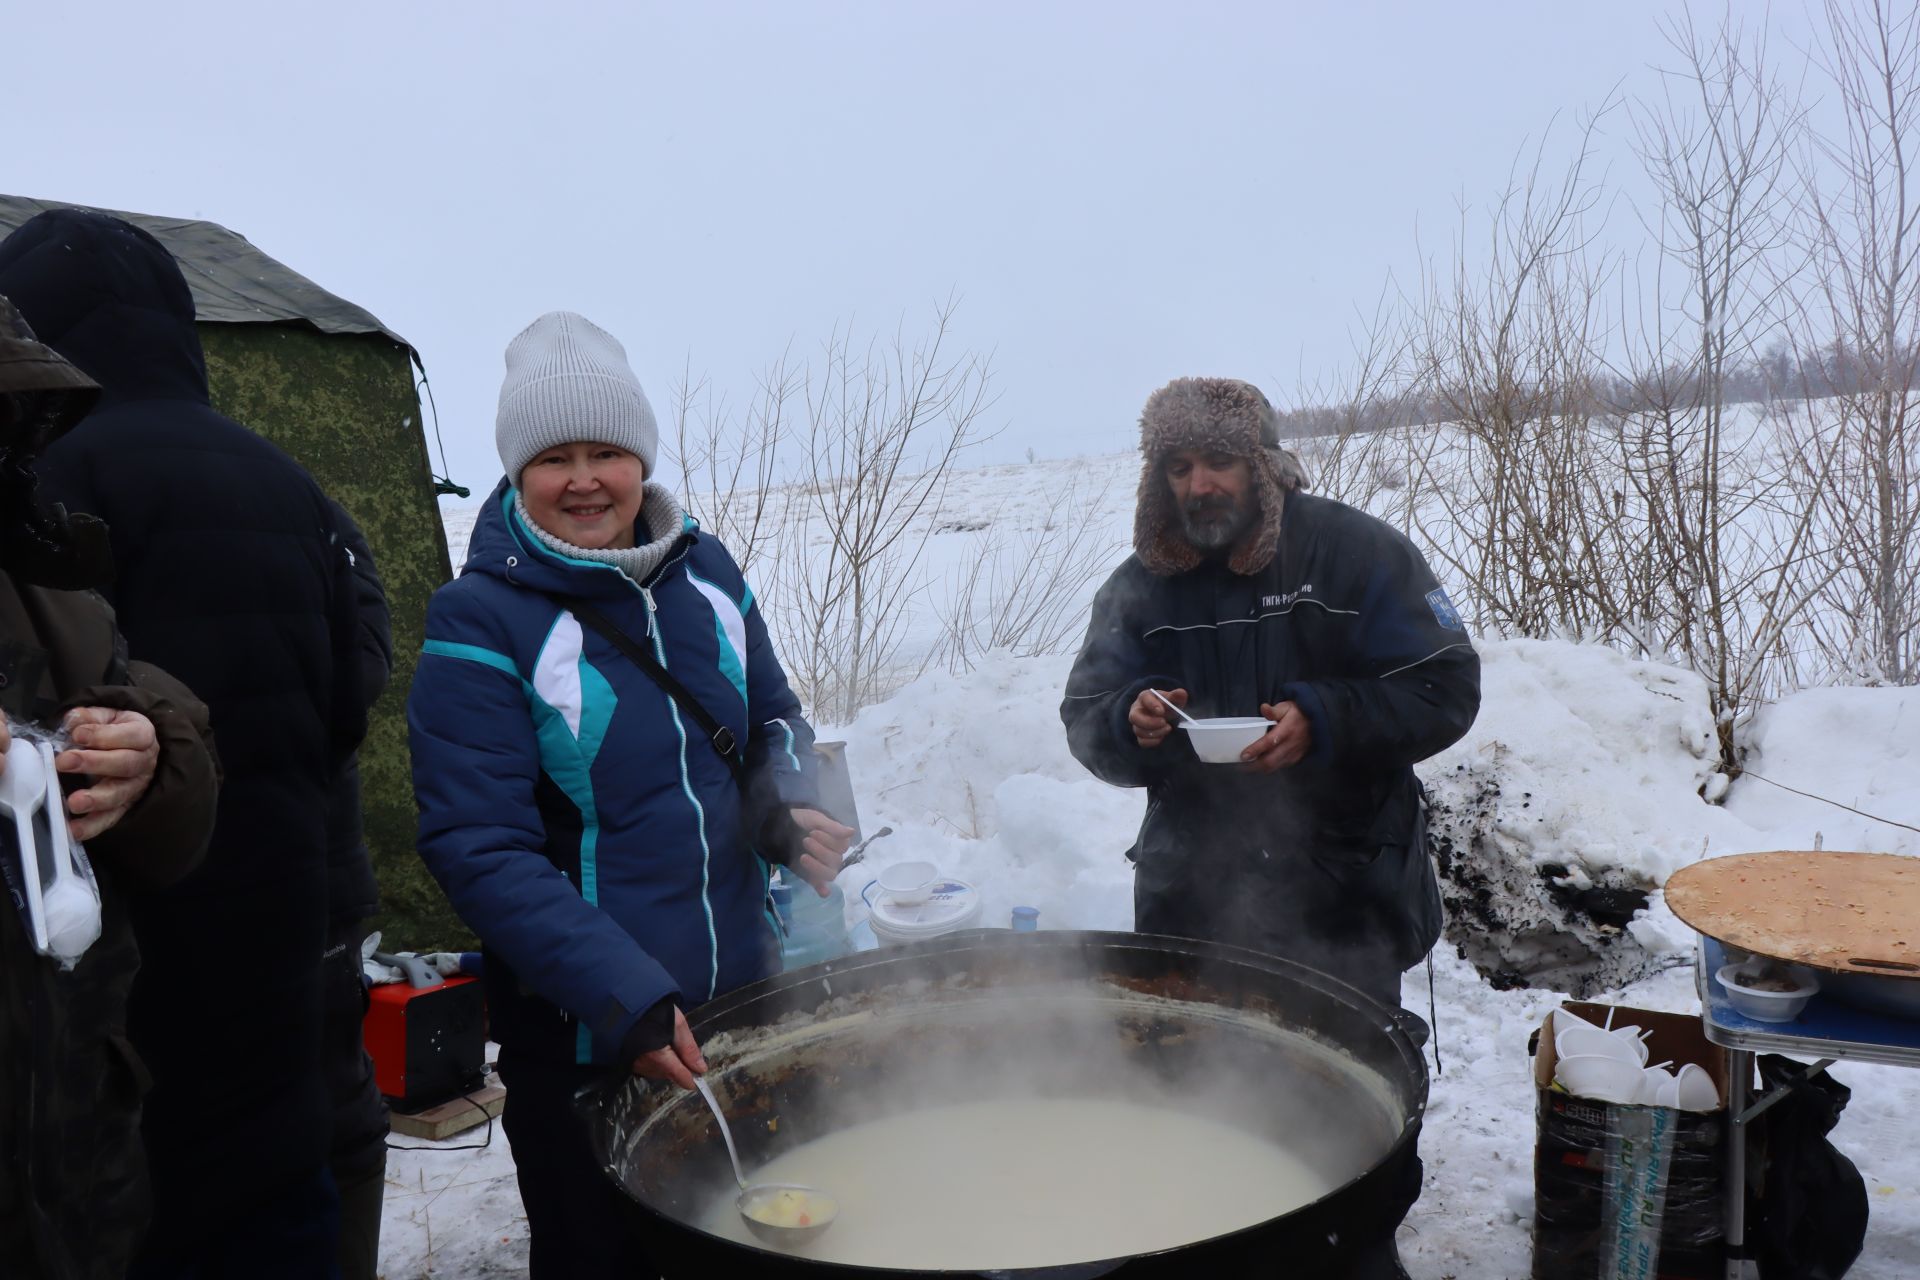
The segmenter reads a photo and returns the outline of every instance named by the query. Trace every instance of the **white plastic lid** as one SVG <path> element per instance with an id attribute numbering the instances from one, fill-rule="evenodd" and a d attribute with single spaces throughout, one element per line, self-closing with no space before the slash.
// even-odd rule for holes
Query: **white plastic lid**
<path id="1" fill-rule="evenodd" d="M 943 877 L 934 885 L 927 901 L 914 905 L 901 905 L 876 888 L 871 897 L 871 913 L 876 929 L 898 938 L 905 937 L 932 936 L 964 927 L 979 915 L 983 904 L 974 885 L 955 879 Z"/>

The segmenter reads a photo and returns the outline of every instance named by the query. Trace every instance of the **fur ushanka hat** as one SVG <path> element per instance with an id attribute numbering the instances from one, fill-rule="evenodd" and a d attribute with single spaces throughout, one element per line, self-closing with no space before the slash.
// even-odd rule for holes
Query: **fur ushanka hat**
<path id="1" fill-rule="evenodd" d="M 1181 378 L 1155 391 L 1147 400 L 1140 419 L 1143 466 L 1137 501 L 1134 540 L 1135 552 L 1148 570 L 1163 577 L 1189 571 L 1201 565 L 1204 555 L 1186 539 L 1162 465 L 1170 454 L 1183 449 L 1226 453 L 1250 460 L 1261 517 L 1230 553 L 1228 565 L 1235 574 L 1250 575 L 1265 569 L 1276 552 L 1286 492 L 1305 488 L 1306 474 L 1297 456 L 1279 446 L 1276 415 L 1264 395 L 1248 382 L 1224 378 Z"/>

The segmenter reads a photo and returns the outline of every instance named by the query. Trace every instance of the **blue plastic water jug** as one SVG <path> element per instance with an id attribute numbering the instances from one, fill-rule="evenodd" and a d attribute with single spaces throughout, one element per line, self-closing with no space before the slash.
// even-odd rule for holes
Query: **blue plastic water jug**
<path id="1" fill-rule="evenodd" d="M 783 948 L 783 967 L 788 970 L 805 967 L 847 954 L 850 948 L 845 920 L 845 897 L 837 883 L 831 887 L 828 897 L 822 898 L 808 885 L 796 879 L 792 886 L 791 902 L 792 918 Z"/>

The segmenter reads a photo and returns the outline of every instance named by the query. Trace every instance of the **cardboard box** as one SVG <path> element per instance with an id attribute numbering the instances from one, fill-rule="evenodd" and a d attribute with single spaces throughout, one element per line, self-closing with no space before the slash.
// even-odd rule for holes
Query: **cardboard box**
<path id="1" fill-rule="evenodd" d="M 1581 1002 L 1568 1002 L 1567 1011 L 1603 1027 L 1611 1010 L 1615 1029 L 1632 1024 L 1648 1030 L 1649 1065 L 1672 1059 L 1672 1070 L 1691 1062 L 1710 1072 L 1722 1105 L 1713 1112 L 1693 1113 L 1572 1097 L 1555 1086 L 1554 1014 L 1539 1029 L 1535 1054 L 1536 1116 L 1534 1276 L 1537 1280 L 1721 1280 L 1724 1274 L 1727 1053 L 1705 1038 L 1700 1017 Z"/>
<path id="2" fill-rule="evenodd" d="M 1727 1096 L 1728 1058 L 1726 1050 L 1706 1040 L 1701 1019 L 1698 1014 L 1675 1014 L 1593 1003 L 1568 1001 L 1562 1006 L 1575 1016 L 1598 1026 L 1605 1026 L 1611 1012 L 1614 1027 L 1633 1025 L 1653 1031 L 1647 1039 L 1649 1065 L 1672 1060 L 1672 1071 L 1688 1064 L 1700 1065 L 1710 1073 L 1724 1105 Z M 1552 1090 L 1557 1057 L 1553 1039 L 1559 1029 L 1553 1025 L 1554 1017 L 1551 1013 L 1542 1025 L 1535 1061 L 1535 1085 L 1542 1090 Z"/>

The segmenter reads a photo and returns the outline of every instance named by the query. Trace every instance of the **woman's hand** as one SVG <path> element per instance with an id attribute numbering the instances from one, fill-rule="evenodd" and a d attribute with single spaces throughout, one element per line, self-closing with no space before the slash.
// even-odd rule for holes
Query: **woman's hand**
<path id="1" fill-rule="evenodd" d="M 114 827 L 146 792 L 154 777 L 160 752 L 153 722 L 137 711 L 82 706 L 69 711 L 63 720 L 74 747 L 55 756 L 56 772 L 92 776 L 92 784 L 67 796 L 72 837 L 84 842 Z"/>
<path id="2" fill-rule="evenodd" d="M 793 819 L 803 834 L 798 856 L 790 868 L 809 884 L 822 899 L 829 896 L 831 884 L 840 872 L 843 858 L 855 833 L 853 829 L 840 824 L 825 814 L 813 809 L 796 808 L 790 811 Z"/>
<path id="3" fill-rule="evenodd" d="M 663 1079 L 691 1091 L 695 1087 L 694 1076 L 706 1074 L 707 1064 L 683 1014 L 676 1006 L 674 1013 L 674 1028 L 672 1044 L 639 1056 L 632 1064 L 633 1074 L 650 1079 Z"/>

